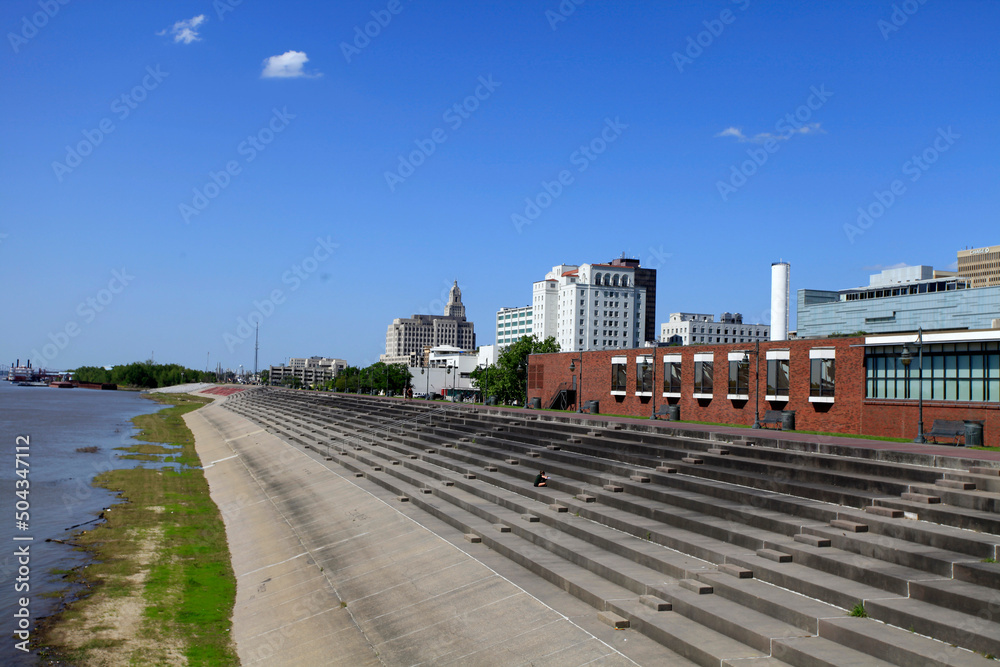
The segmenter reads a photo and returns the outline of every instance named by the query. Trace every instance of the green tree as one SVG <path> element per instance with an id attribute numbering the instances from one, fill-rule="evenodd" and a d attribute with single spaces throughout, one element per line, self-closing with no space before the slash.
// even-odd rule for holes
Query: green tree
<path id="1" fill-rule="evenodd" d="M 261 384 L 265 385 L 268 384 L 269 378 L 269 369 L 260 371 Z"/>
<path id="2" fill-rule="evenodd" d="M 533 335 L 523 337 L 518 341 L 505 349 L 498 358 L 497 364 L 474 370 L 471 375 L 474 384 L 478 387 L 482 385 L 487 398 L 494 395 L 501 404 L 523 404 L 526 393 L 528 358 L 531 354 L 538 354 L 559 352 L 559 345 L 552 336 L 540 342 Z"/>

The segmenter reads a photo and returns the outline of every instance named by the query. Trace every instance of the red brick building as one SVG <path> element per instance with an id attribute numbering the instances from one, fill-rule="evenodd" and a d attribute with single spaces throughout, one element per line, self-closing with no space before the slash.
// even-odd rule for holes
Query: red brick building
<path id="1" fill-rule="evenodd" d="M 767 410 L 794 411 L 795 429 L 912 438 L 917 434 L 918 395 L 921 385 L 914 333 L 863 337 L 777 341 L 755 344 L 743 343 L 531 355 L 528 363 L 528 399 L 540 398 L 542 407 L 577 407 L 577 402 L 599 401 L 600 413 L 647 417 L 669 405 L 678 407 L 680 420 L 752 425 L 756 406 L 762 420 Z M 986 444 L 997 445 L 1000 434 L 1000 330 L 928 333 L 922 337 L 923 365 L 924 431 L 930 431 L 934 419 L 983 421 Z M 902 362 L 903 349 L 908 342 L 915 354 L 908 369 Z"/>

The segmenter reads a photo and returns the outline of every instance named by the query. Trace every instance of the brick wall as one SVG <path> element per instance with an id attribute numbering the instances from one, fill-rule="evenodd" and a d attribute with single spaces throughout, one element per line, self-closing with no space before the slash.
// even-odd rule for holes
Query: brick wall
<path id="1" fill-rule="evenodd" d="M 572 387 L 573 375 L 579 379 L 582 356 L 581 400 L 599 400 L 601 413 L 649 417 L 654 408 L 670 403 L 680 405 L 681 420 L 752 424 L 754 420 L 754 399 L 756 395 L 755 350 L 753 343 L 696 346 L 532 355 L 529 365 L 544 367 L 544 381 L 529 389 L 529 396 L 541 398 L 544 407 L 563 382 Z M 800 429 L 859 433 L 864 387 L 864 349 L 850 345 L 861 343 L 861 339 L 833 339 L 828 340 L 769 342 L 760 344 L 760 383 L 758 407 L 762 418 L 766 410 L 796 410 L 796 427 Z M 834 348 L 836 356 L 836 395 L 834 404 L 809 403 L 809 350 L 813 348 Z M 790 372 L 789 401 L 772 404 L 766 401 L 766 354 L 767 350 L 789 350 Z M 727 400 L 729 366 L 728 353 L 737 351 L 750 353 L 749 400 Z M 714 397 L 710 400 L 693 398 L 695 353 L 714 353 Z M 682 354 L 682 395 L 680 399 L 663 397 L 663 358 L 665 354 Z M 636 357 L 655 356 L 653 397 L 636 396 Z M 612 396 L 611 391 L 611 370 L 613 357 L 625 357 L 627 361 L 626 396 Z M 577 370 L 569 371 L 571 359 Z"/>
<path id="2" fill-rule="evenodd" d="M 681 420 L 748 425 L 753 424 L 756 390 L 754 345 L 749 343 L 532 355 L 529 360 L 529 397 L 540 397 L 543 408 L 561 386 L 573 387 L 574 375 L 581 384 L 580 401 L 599 400 L 601 413 L 648 417 L 654 409 L 667 404 L 679 404 Z M 917 402 L 909 400 L 869 400 L 865 398 L 864 338 L 837 338 L 762 342 L 759 348 L 760 383 L 758 408 L 762 419 L 766 410 L 795 410 L 796 429 L 841 433 L 913 438 L 917 432 Z M 1000 403 L 949 403 L 927 401 L 924 407 L 925 431 L 930 431 L 934 418 L 956 420 L 973 419 L 985 421 L 985 444 L 1000 445 Z M 836 385 L 834 403 L 810 402 L 810 349 L 833 348 L 836 360 Z M 772 403 L 766 400 L 766 353 L 770 350 L 789 350 L 789 401 Z M 727 399 L 729 366 L 728 353 L 749 351 L 750 362 L 749 401 Z M 712 400 L 694 399 L 694 358 L 695 354 L 714 353 L 714 390 Z M 663 398 L 663 357 L 680 354 L 682 359 L 681 398 Z M 653 397 L 638 396 L 636 389 L 636 357 L 655 356 Z M 615 356 L 627 359 L 626 396 L 611 395 L 612 360 Z M 569 371 L 572 360 L 576 370 Z"/>
<path id="3" fill-rule="evenodd" d="M 917 400 L 873 400 L 865 400 L 862 415 L 862 432 L 870 434 L 912 439 L 918 434 L 919 409 Z M 931 430 L 934 419 L 959 420 L 979 420 L 984 422 L 984 444 L 992 446 L 1000 446 L 1000 404 L 992 403 L 967 403 L 935 401 L 924 401 L 924 429 L 925 433 Z"/>

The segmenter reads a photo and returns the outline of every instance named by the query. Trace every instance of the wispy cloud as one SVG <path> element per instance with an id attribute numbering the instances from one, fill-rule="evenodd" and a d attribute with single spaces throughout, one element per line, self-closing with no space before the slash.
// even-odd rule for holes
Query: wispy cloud
<path id="1" fill-rule="evenodd" d="M 197 29 L 207 20 L 206 16 L 202 14 L 187 20 L 178 21 L 171 27 L 155 34 L 162 36 L 169 34 L 173 36 L 173 41 L 176 43 L 181 42 L 188 45 L 194 41 L 202 41 Z"/>
<path id="2" fill-rule="evenodd" d="M 732 137 L 740 142 L 763 143 L 770 140 L 781 141 L 786 140 L 797 134 L 802 135 L 823 133 L 820 123 L 811 123 L 795 128 L 790 127 L 784 132 L 777 134 L 766 132 L 759 133 L 752 136 L 745 135 L 741 129 L 734 126 L 730 126 L 714 136 L 718 138 Z"/>
<path id="3" fill-rule="evenodd" d="M 900 262 L 898 263 L 889 265 L 885 265 L 879 264 L 861 267 L 863 271 L 879 271 L 903 268 L 911 266 L 904 262 Z"/>
<path id="4" fill-rule="evenodd" d="M 321 73 L 308 73 L 303 70 L 304 66 L 309 60 L 305 52 L 293 51 L 288 51 L 283 54 L 269 57 L 263 62 L 262 78 L 290 78 L 313 77 L 321 76 Z"/>

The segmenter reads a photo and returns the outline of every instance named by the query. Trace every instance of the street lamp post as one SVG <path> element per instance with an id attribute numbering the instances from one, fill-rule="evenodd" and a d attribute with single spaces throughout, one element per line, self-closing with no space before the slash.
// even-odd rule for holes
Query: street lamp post
<path id="1" fill-rule="evenodd" d="M 485 367 L 484 367 L 482 376 L 483 380 L 483 388 L 482 392 L 483 396 L 483 404 L 485 408 L 487 406 L 488 394 L 488 373 L 489 365 L 488 361 Z"/>
<path id="2" fill-rule="evenodd" d="M 755 343 L 755 418 L 751 429 L 760 429 L 761 425 L 759 419 L 759 346 L 759 339 Z M 742 363 L 746 368 L 749 375 L 749 353 L 745 351 Z"/>
<path id="3" fill-rule="evenodd" d="M 918 434 L 913 442 L 922 444 L 926 442 L 923 429 L 923 411 L 922 396 L 923 392 L 922 361 L 922 327 L 918 327 L 918 338 L 916 344 L 904 344 L 902 353 L 900 359 L 906 369 L 906 375 L 907 385 L 909 385 L 909 367 L 912 360 L 912 347 L 916 346 L 918 357 Z"/>
<path id="4" fill-rule="evenodd" d="M 389 384 L 389 364 L 385 364 L 386 374 L 386 397 L 389 397 L 390 393 Z"/>
<path id="5" fill-rule="evenodd" d="M 651 398 L 651 410 L 650 419 L 656 419 L 656 409 L 655 402 L 656 394 L 655 371 L 656 367 L 655 348 L 654 349 L 653 356 L 652 371 L 651 386 L 650 388 L 652 397 Z"/>
<path id="6" fill-rule="evenodd" d="M 579 359 L 580 363 L 580 372 L 578 381 L 576 401 L 577 405 L 577 412 L 582 414 L 582 387 L 583 365 L 583 358 L 582 353 Z M 570 369 L 571 373 L 575 371 L 575 360 L 571 359 Z"/>
<path id="7" fill-rule="evenodd" d="M 450 376 L 452 371 L 452 367 L 448 366 L 446 370 L 446 378 L 445 387 L 444 387 L 447 391 L 447 380 L 448 376 Z M 452 395 L 452 399 L 454 402 L 454 395 Z"/>

